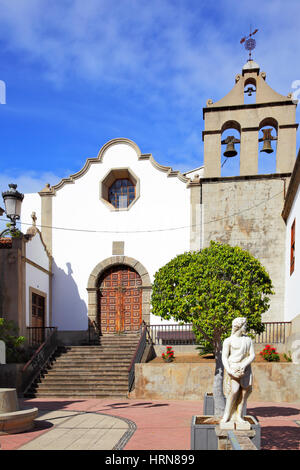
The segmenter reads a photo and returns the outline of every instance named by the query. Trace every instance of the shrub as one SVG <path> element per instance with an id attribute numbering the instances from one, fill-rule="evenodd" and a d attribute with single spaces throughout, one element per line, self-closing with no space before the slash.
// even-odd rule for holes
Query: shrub
<path id="1" fill-rule="evenodd" d="M 284 353 L 283 355 L 286 361 L 288 362 L 292 362 L 292 360 L 291 351 L 288 351 L 288 354 Z"/>
<path id="2" fill-rule="evenodd" d="M 280 359 L 279 355 L 276 350 L 276 349 L 270 346 L 271 345 L 266 345 L 265 347 L 260 353 L 266 361 L 271 362 L 278 362 Z"/>
<path id="3" fill-rule="evenodd" d="M 223 416 L 225 405 L 225 398 L 223 392 L 223 375 L 224 369 L 221 358 L 222 350 L 222 342 L 231 334 L 232 320 L 237 317 L 246 317 L 248 330 L 258 334 L 263 333 L 262 314 L 269 309 L 269 296 L 274 294 L 272 282 L 267 272 L 260 262 L 249 253 L 241 248 L 211 241 L 210 246 L 200 251 L 188 252 L 179 255 L 172 259 L 155 273 L 151 299 L 152 307 L 152 314 L 159 316 L 163 319 L 186 323 L 191 323 L 198 343 L 206 349 L 210 343 L 216 359 L 216 365 L 213 389 L 215 404 L 215 416 Z"/>
<path id="4" fill-rule="evenodd" d="M 22 362 L 26 360 L 28 355 L 26 351 L 23 346 L 26 340 L 24 336 L 19 336 L 18 332 L 18 328 L 15 323 L 15 322 L 0 318 L 0 339 L 4 341 L 6 349 L 6 363 Z"/>

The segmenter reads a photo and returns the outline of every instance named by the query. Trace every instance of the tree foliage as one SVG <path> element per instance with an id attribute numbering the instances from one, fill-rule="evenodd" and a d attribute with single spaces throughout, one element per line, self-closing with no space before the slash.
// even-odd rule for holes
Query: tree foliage
<path id="1" fill-rule="evenodd" d="M 269 296 L 273 293 L 272 282 L 267 272 L 260 262 L 249 253 L 241 248 L 215 242 L 211 242 L 209 247 L 197 252 L 188 252 L 179 255 L 157 271 L 154 278 L 152 297 L 152 313 L 166 319 L 173 319 L 187 323 L 192 323 L 198 338 L 210 343 L 215 347 L 230 334 L 232 321 L 236 317 L 242 316 L 247 318 L 248 329 L 259 333 L 263 331 L 261 316 L 269 307 Z"/>
<path id="2" fill-rule="evenodd" d="M 152 313 L 168 320 L 173 319 L 180 322 L 192 323 L 198 342 L 204 342 L 205 346 L 211 346 L 215 354 L 216 362 L 213 390 L 216 416 L 222 416 L 225 405 L 225 398 L 223 392 L 223 379 L 224 369 L 221 358 L 223 340 L 230 335 L 233 319 L 237 317 L 246 317 L 248 329 L 260 334 L 264 328 L 261 321 L 261 316 L 269 307 L 269 296 L 274 293 L 271 280 L 267 272 L 260 262 L 249 253 L 239 247 L 234 247 L 212 241 L 209 247 L 197 252 L 189 252 L 179 255 L 157 271 L 154 280 L 151 300 L 152 304 Z"/>
<path id="3" fill-rule="evenodd" d="M 17 325 L 13 321 L 4 319 L 5 318 L 0 318 L 0 340 L 4 341 L 6 349 L 6 359 L 7 363 L 18 362 L 22 362 L 24 359 L 24 351 L 22 346 L 26 340 L 24 336 L 19 336 L 18 329 Z"/>

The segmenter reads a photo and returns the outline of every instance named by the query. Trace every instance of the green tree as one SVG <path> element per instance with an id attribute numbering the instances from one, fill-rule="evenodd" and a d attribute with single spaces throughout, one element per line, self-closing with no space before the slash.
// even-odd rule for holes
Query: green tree
<path id="1" fill-rule="evenodd" d="M 188 323 L 192 323 L 197 339 L 211 345 L 215 355 L 216 365 L 213 390 L 215 402 L 215 415 L 222 416 L 226 402 L 223 393 L 223 375 L 224 371 L 221 357 L 223 340 L 231 334 L 232 319 L 242 316 L 247 318 L 248 330 L 252 330 L 256 333 L 261 333 L 264 329 L 260 316 L 269 308 L 269 295 L 274 294 L 271 280 L 267 272 L 260 262 L 249 253 L 241 248 L 215 242 L 211 242 L 209 247 L 197 252 L 187 252 L 177 256 L 156 272 L 154 279 L 151 302 L 152 306 L 152 313 L 163 318 Z"/>

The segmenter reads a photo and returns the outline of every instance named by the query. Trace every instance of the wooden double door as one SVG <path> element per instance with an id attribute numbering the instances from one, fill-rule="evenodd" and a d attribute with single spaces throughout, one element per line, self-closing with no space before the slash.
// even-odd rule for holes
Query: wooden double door
<path id="1" fill-rule="evenodd" d="M 140 276 L 133 268 L 123 265 L 120 265 L 109 268 L 101 277 L 99 283 L 99 322 L 102 334 L 109 333 L 115 333 L 137 331 L 140 327 L 142 319 L 142 282 Z"/>

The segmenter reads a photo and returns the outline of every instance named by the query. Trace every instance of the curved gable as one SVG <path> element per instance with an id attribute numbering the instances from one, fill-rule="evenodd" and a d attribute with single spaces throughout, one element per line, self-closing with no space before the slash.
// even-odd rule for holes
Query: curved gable
<path id="1" fill-rule="evenodd" d="M 59 183 L 53 186 L 47 185 L 45 187 L 40 193 L 44 194 L 55 195 L 55 193 L 67 184 L 71 184 L 75 183 L 75 180 L 81 177 L 86 174 L 92 164 L 102 163 L 104 156 L 108 149 L 115 145 L 123 144 L 128 145 L 134 149 L 136 153 L 138 160 L 144 161 L 149 160 L 152 166 L 158 170 L 166 173 L 167 177 L 177 177 L 181 181 L 185 183 L 189 182 L 189 178 L 185 177 L 180 171 L 175 171 L 170 167 L 161 165 L 153 158 L 152 154 L 142 154 L 137 144 L 129 139 L 125 138 L 117 138 L 111 140 L 102 146 L 96 158 L 88 158 L 85 164 L 81 170 L 71 175 L 67 178 L 63 178 Z"/>

